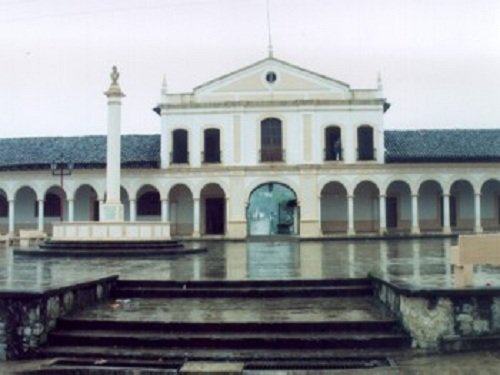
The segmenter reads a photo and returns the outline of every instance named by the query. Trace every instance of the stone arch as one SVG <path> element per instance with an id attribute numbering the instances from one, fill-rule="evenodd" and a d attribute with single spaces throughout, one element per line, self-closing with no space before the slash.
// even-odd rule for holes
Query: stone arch
<path id="1" fill-rule="evenodd" d="M 368 180 L 366 180 L 358 183 L 355 187 L 353 195 L 354 195 L 354 226 L 356 232 L 376 232 L 379 228 L 379 189 L 376 183 Z"/>
<path id="2" fill-rule="evenodd" d="M 209 235 L 222 235 L 226 233 L 227 229 L 226 206 L 227 202 L 226 195 L 223 188 L 219 184 L 213 183 L 208 183 L 200 190 L 200 213 L 201 233 Z"/>
<path id="3" fill-rule="evenodd" d="M 138 189 L 136 194 L 137 220 L 150 221 L 161 221 L 161 204 L 160 191 L 154 186 L 150 184 L 144 184 Z"/>
<path id="4" fill-rule="evenodd" d="M 481 191 L 481 224 L 484 230 L 500 230 L 500 180 L 492 178 L 487 180 L 482 183 L 480 193 Z"/>
<path id="5" fill-rule="evenodd" d="M 322 187 L 320 195 L 320 211 L 321 215 L 320 220 L 321 230 L 323 234 L 340 232 L 344 233 L 347 232 L 348 223 L 347 212 L 347 195 L 348 193 L 346 187 L 341 182 L 335 181 L 330 181 Z"/>
<path id="6" fill-rule="evenodd" d="M 255 187 L 249 195 L 247 210 L 247 232 L 249 236 L 276 235 L 295 235 L 299 234 L 299 212 L 297 194 L 292 188 L 287 185 L 280 182 L 269 181 Z"/>
<path id="7" fill-rule="evenodd" d="M 90 184 L 80 184 L 76 189 L 73 194 L 74 206 L 74 219 L 77 221 L 99 221 L 99 203 L 98 194 L 95 188 Z"/>
<path id="8" fill-rule="evenodd" d="M 23 185 L 16 190 L 14 196 L 14 219 L 15 231 L 22 229 L 37 229 L 37 211 L 38 207 L 37 202 L 37 194 L 33 187 L 27 185 Z M 56 220 L 60 220 L 58 216 Z"/>
<path id="9" fill-rule="evenodd" d="M 174 185 L 170 188 L 168 197 L 169 203 L 169 211 L 171 234 L 174 235 L 192 235 L 194 230 L 193 199 L 193 194 L 191 189 L 185 184 L 179 183 Z"/>
<path id="10" fill-rule="evenodd" d="M 386 211 L 386 221 L 385 225 L 388 230 L 411 230 L 411 218 L 412 214 L 411 210 L 412 208 L 411 204 L 412 194 L 411 185 L 407 182 L 403 180 L 395 180 L 390 182 L 385 191 L 386 199 L 385 197 Z"/>
<path id="11" fill-rule="evenodd" d="M 442 214 L 443 214 L 442 204 L 443 186 L 439 181 L 431 179 L 423 181 L 420 183 L 418 191 L 418 201 L 419 223 L 420 230 L 423 232 L 436 231 L 441 231 L 443 226 Z"/>
<path id="12" fill-rule="evenodd" d="M 474 195 L 474 186 L 470 181 L 463 179 L 458 179 L 451 184 L 450 189 L 450 224 L 452 228 L 456 228 L 458 230 L 473 230 L 475 222 Z"/>

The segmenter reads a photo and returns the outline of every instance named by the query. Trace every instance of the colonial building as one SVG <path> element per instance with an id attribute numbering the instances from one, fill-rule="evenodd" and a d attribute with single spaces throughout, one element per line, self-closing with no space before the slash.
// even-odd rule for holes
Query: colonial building
<path id="1" fill-rule="evenodd" d="M 380 80 L 373 89 L 352 89 L 348 84 L 271 57 L 198 86 L 191 93 L 171 94 L 163 83 L 160 103 L 154 108 L 160 118 L 161 135 L 122 135 L 122 180 L 121 196 L 126 220 L 169 220 L 173 237 L 219 237 L 240 239 L 256 235 L 295 235 L 305 238 L 398 232 L 415 234 L 437 232 L 499 230 L 500 223 L 500 130 L 450 130 L 384 131 L 384 114 L 389 108 Z M 77 221 L 99 220 L 100 208 L 106 193 L 105 169 L 106 141 L 105 136 L 0 139 L 0 227 L 2 232 L 14 233 L 23 228 L 36 228 L 50 232 L 50 223 L 56 220 Z M 72 173 L 60 180 L 51 173 L 50 165 L 55 162 L 72 168 Z"/>

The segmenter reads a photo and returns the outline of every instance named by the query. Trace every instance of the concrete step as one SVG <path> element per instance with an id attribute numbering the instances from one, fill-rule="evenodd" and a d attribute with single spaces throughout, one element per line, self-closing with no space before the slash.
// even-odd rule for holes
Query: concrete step
<path id="1" fill-rule="evenodd" d="M 276 333 L 289 332 L 298 333 L 345 332 L 397 332 L 399 328 L 399 323 L 395 320 L 350 321 L 292 322 L 190 322 L 170 322 L 148 321 L 99 320 L 64 318 L 58 319 L 57 328 L 60 331 L 73 330 L 103 330 L 132 332 L 136 331 L 149 332 L 159 332 L 172 333 L 176 332 L 187 333 L 222 333 L 226 332 L 233 333 Z"/>
<path id="2" fill-rule="evenodd" d="M 369 332 L 316 332 L 311 334 L 288 332 L 231 333 L 227 332 L 186 333 L 176 332 L 172 333 L 135 331 L 81 330 L 63 330 L 50 332 L 48 345 L 109 346 L 149 347 L 160 348 L 190 348 L 261 349 L 268 348 L 279 349 L 302 348 L 306 349 L 321 348 L 396 348 L 409 345 L 409 338 L 405 335 L 399 333 Z"/>
<path id="3" fill-rule="evenodd" d="M 248 281 L 155 281 L 124 280 L 118 282 L 112 296 L 116 298 L 209 298 L 227 297 L 234 298 L 242 297 L 246 298 L 313 297 L 373 296 L 373 288 L 369 279 L 339 279 L 337 280 L 270 280 Z"/>
<path id="4" fill-rule="evenodd" d="M 340 286 L 372 286 L 371 280 L 367 278 L 349 278 L 345 279 L 301 279 L 279 280 L 200 280 L 196 281 L 188 280 L 184 281 L 168 280 L 118 280 L 117 287 L 135 287 L 152 288 L 163 287 L 172 288 L 176 287 L 181 289 L 210 288 L 250 288 L 287 287 L 317 287 Z"/>
<path id="5" fill-rule="evenodd" d="M 185 289 L 162 287 L 127 287 L 119 286 L 113 290 L 112 297 L 117 298 L 238 298 L 242 297 L 247 298 L 269 298 L 292 297 L 330 297 L 373 296 L 373 288 L 370 286 L 355 286 L 338 286 L 316 287 L 289 287 L 285 288 L 279 287 L 243 288 L 245 287 L 231 288 L 224 287 L 216 288 L 201 288 Z"/>
<path id="6" fill-rule="evenodd" d="M 105 358 L 168 362 L 180 360 L 185 361 L 189 360 L 238 361 L 248 362 L 253 361 L 283 361 L 292 359 L 296 361 L 320 361 L 334 358 L 350 360 L 361 359 L 374 359 L 401 356 L 409 352 L 408 348 L 374 348 L 364 349 L 356 348 L 342 349 L 338 348 L 334 349 L 321 348 L 309 349 L 297 349 L 289 348 L 284 350 L 266 349 L 229 349 L 185 348 L 158 348 L 144 347 L 132 348 L 121 345 L 113 346 L 72 346 L 53 345 L 39 349 L 39 353 L 42 358 Z"/>

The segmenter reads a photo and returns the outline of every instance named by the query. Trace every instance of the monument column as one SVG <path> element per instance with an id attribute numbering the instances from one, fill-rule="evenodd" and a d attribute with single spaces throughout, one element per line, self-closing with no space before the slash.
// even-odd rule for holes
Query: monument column
<path id="1" fill-rule="evenodd" d="M 162 199 L 161 202 L 161 218 L 162 222 L 168 222 L 169 220 L 169 203 L 168 199 Z"/>
<path id="2" fill-rule="evenodd" d="M 124 220 L 124 210 L 120 198 L 121 142 L 121 99 L 125 96 L 121 90 L 118 83 L 119 75 L 117 68 L 113 65 L 111 76 L 111 84 L 105 94 L 108 99 L 107 147 L 106 172 L 106 200 L 102 207 L 102 211 L 101 221 L 108 222 L 119 222 Z"/>
<path id="3" fill-rule="evenodd" d="M 194 196 L 193 201 L 193 237 L 199 237 L 200 235 L 200 198 Z"/>
<path id="4" fill-rule="evenodd" d="M 443 194 L 443 233 L 447 234 L 451 233 L 450 218 L 450 195 L 448 194 Z"/>
<path id="5" fill-rule="evenodd" d="M 74 200 L 72 199 L 68 199 L 68 221 L 70 222 L 74 222 Z"/>
<path id="6" fill-rule="evenodd" d="M 129 206 L 130 218 L 130 222 L 135 222 L 136 220 L 136 200 L 134 199 L 129 199 Z"/>
<path id="7" fill-rule="evenodd" d="M 419 234 L 420 232 L 419 224 L 418 209 L 418 194 L 412 194 L 411 198 L 412 200 L 412 216 L 411 233 L 414 234 Z"/>

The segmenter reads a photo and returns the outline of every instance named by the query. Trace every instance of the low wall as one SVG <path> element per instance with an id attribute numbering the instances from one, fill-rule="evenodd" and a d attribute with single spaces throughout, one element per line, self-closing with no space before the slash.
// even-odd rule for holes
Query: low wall
<path id="1" fill-rule="evenodd" d="M 472 350 L 496 347 L 500 349 L 500 292 L 499 288 L 465 289 L 421 289 L 399 286 L 374 277 L 375 294 L 397 317 L 405 329 L 412 336 L 412 346 L 417 349 L 423 349 L 429 351 L 453 351 Z"/>
<path id="2" fill-rule="evenodd" d="M 170 224 L 165 222 L 138 222 L 70 222 L 54 223 L 52 241 L 117 241 L 121 240 L 128 241 L 143 241 L 147 240 L 151 241 L 170 240 Z"/>
<path id="3" fill-rule="evenodd" d="M 84 308 L 108 298 L 111 290 L 116 281 L 118 276 L 109 277 L 59 288 L 55 288 L 32 292 L 28 291 L 0 291 L 0 360 L 26 358 L 32 356 L 38 347 L 46 341 L 48 333 L 55 327 L 57 319 L 70 313 Z"/>

